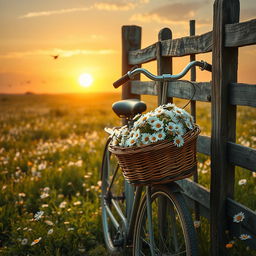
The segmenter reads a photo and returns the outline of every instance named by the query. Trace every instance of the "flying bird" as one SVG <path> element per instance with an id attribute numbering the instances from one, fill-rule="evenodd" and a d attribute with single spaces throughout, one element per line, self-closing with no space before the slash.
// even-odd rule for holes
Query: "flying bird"
<path id="1" fill-rule="evenodd" d="M 53 59 L 58 59 L 59 55 L 53 55 L 50 57 L 53 57 Z"/>

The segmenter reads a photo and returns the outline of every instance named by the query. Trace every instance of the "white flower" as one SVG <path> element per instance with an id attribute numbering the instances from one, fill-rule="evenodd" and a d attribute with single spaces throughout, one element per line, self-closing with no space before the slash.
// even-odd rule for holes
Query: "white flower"
<path id="1" fill-rule="evenodd" d="M 153 143 L 158 141 L 158 139 L 156 135 L 157 134 L 152 134 L 149 139 L 151 139 L 149 140 Z"/>
<path id="2" fill-rule="evenodd" d="M 49 187 L 46 187 L 42 190 L 46 193 L 49 193 L 50 189 Z"/>
<path id="3" fill-rule="evenodd" d="M 158 118 L 154 116 L 150 116 L 147 120 L 148 123 L 152 125 L 153 123 L 159 120 Z"/>
<path id="4" fill-rule="evenodd" d="M 53 233 L 53 229 L 51 229 L 46 233 L 49 235 Z"/>
<path id="5" fill-rule="evenodd" d="M 158 107 L 157 110 L 156 108 L 154 112 L 157 116 L 162 114 L 166 111 L 162 108 L 164 107 L 159 106 L 161 107 Z"/>
<path id="6" fill-rule="evenodd" d="M 162 106 L 165 108 L 174 108 L 175 106 L 176 105 L 172 103 L 168 103 Z"/>
<path id="7" fill-rule="evenodd" d="M 247 181 L 246 179 L 242 179 L 238 181 L 238 184 L 239 186 L 244 185 L 248 182 Z"/>
<path id="8" fill-rule="evenodd" d="M 67 203 L 68 202 L 64 201 L 60 203 L 59 208 L 65 208 L 67 204 Z"/>
<path id="9" fill-rule="evenodd" d="M 176 135 L 180 135 L 180 136 L 184 135 L 186 131 L 183 127 L 182 124 L 176 124 L 175 129 L 175 131 Z"/>
<path id="10" fill-rule="evenodd" d="M 174 144 L 178 147 L 180 147 L 184 145 L 184 139 L 180 136 L 176 136 L 174 139 Z"/>
<path id="11" fill-rule="evenodd" d="M 31 246 L 35 245 L 35 244 L 39 243 L 42 238 L 40 236 L 39 238 L 34 240 L 31 244 Z"/>
<path id="12" fill-rule="evenodd" d="M 151 128 L 157 131 L 161 130 L 163 128 L 164 124 L 162 121 L 158 120 L 159 121 L 155 121 L 151 126 L 153 127 Z"/>
<path id="13" fill-rule="evenodd" d="M 251 235 L 246 234 L 241 234 L 239 238 L 241 239 L 239 240 L 245 240 L 253 238 L 250 236 Z"/>
<path id="14" fill-rule="evenodd" d="M 173 122 L 178 123 L 179 120 L 178 119 L 175 115 L 173 111 L 166 110 L 165 113 L 165 115 L 169 117 L 172 121 Z"/>
<path id="15" fill-rule="evenodd" d="M 47 225 L 52 226 L 55 224 L 53 222 L 49 220 L 46 220 L 44 221 Z"/>
<path id="16" fill-rule="evenodd" d="M 243 212 L 241 212 L 233 216 L 233 222 L 237 223 L 242 222 L 245 218 L 245 216 Z"/>
<path id="17" fill-rule="evenodd" d="M 156 138 L 157 136 L 158 140 L 164 140 L 166 136 L 165 132 L 163 131 L 159 131 L 161 132 L 156 133 Z"/>
<path id="18" fill-rule="evenodd" d="M 126 142 L 126 144 L 129 148 L 129 146 L 134 146 L 132 145 L 136 144 L 136 139 L 133 137 L 129 138 Z"/>
<path id="19" fill-rule="evenodd" d="M 49 197 L 49 194 L 44 192 L 40 195 L 41 200 L 42 199 L 46 199 L 45 198 Z"/>
<path id="20" fill-rule="evenodd" d="M 185 123 L 188 129 L 193 129 L 193 126 L 190 120 L 185 120 Z"/>
<path id="21" fill-rule="evenodd" d="M 150 136 L 152 136 L 148 133 L 143 133 L 142 136 L 141 140 L 143 144 L 148 144 L 150 141 Z"/>
<path id="22" fill-rule="evenodd" d="M 183 110 L 177 107 L 175 107 L 173 111 L 174 111 L 174 112 L 177 116 L 181 116 L 183 114 Z"/>
<path id="23" fill-rule="evenodd" d="M 166 130 L 169 131 L 174 131 L 175 127 L 175 123 L 173 122 L 169 122 L 166 127 Z"/>
<path id="24" fill-rule="evenodd" d="M 81 205 L 81 201 L 77 201 L 73 203 L 74 206 Z"/>
<path id="25" fill-rule="evenodd" d="M 44 211 L 40 211 L 38 212 L 34 215 L 34 219 L 38 221 L 40 218 L 41 220 L 42 215 L 43 217 Z"/>
<path id="26" fill-rule="evenodd" d="M 140 135 L 140 130 L 138 130 L 140 129 L 136 130 L 133 137 L 137 140 L 139 139 Z"/>
<path id="27" fill-rule="evenodd" d="M 18 196 L 21 197 L 25 197 L 27 195 L 24 193 L 19 193 Z"/>
<path id="28" fill-rule="evenodd" d="M 25 239 L 22 239 L 21 243 L 22 245 L 26 245 L 28 243 L 28 239 L 27 238 L 23 238 Z"/>
<path id="29" fill-rule="evenodd" d="M 73 231 L 75 229 L 71 227 L 71 228 L 66 229 L 69 231 Z"/>
<path id="30" fill-rule="evenodd" d="M 112 142 L 113 147 L 114 146 L 118 146 L 118 144 L 119 144 L 117 139 L 113 137 Z"/>
<path id="31" fill-rule="evenodd" d="M 256 177 L 256 172 L 252 172 L 252 175 L 255 179 Z"/>
<path id="32" fill-rule="evenodd" d="M 46 208 L 50 205 L 46 204 L 42 204 L 41 208 L 42 206 L 42 208 Z"/>

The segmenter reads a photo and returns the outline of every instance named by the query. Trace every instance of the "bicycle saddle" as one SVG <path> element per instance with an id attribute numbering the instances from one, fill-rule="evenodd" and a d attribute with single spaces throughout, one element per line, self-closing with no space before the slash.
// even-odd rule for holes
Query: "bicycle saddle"
<path id="1" fill-rule="evenodd" d="M 120 117 L 124 117 L 129 118 L 136 115 L 137 114 L 139 114 L 145 111 L 146 109 L 147 108 L 145 103 L 144 102 L 137 99 L 129 99 L 127 100 L 123 100 L 115 102 L 112 106 L 113 111 Z"/>

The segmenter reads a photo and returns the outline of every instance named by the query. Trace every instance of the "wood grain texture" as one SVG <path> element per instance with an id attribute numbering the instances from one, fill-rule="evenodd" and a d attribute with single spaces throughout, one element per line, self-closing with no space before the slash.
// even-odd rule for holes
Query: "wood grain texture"
<path id="1" fill-rule="evenodd" d="M 207 155 L 211 155 L 211 150 L 210 152 L 211 148 L 210 146 L 211 141 L 211 137 L 207 136 L 205 136 L 199 135 L 197 142 L 197 152 L 202 153 Z"/>
<path id="2" fill-rule="evenodd" d="M 168 89 L 167 96 L 170 97 L 175 97 L 185 99 L 191 99 L 199 101 L 207 102 L 211 101 L 211 83 L 209 82 L 191 82 L 195 85 L 194 86 L 189 83 L 185 81 L 180 80 L 178 81 L 169 82 L 168 85 Z M 132 93 L 141 95 L 145 94 L 146 95 L 157 95 L 158 90 L 157 89 L 158 83 L 154 81 L 131 81 L 131 89 Z M 194 91 L 194 87 L 195 89 L 195 94 Z"/>
<path id="3" fill-rule="evenodd" d="M 256 84 L 249 84 L 235 83 L 231 83 L 229 86 L 229 92 L 230 104 L 235 105 L 247 106 L 256 107 Z"/>
<path id="4" fill-rule="evenodd" d="M 256 19 L 254 19 L 249 21 L 231 24 L 226 24 L 225 27 L 225 46 L 228 47 L 236 47 L 250 45 L 256 44 Z"/>
<path id="5" fill-rule="evenodd" d="M 213 80 L 212 93 L 212 117 L 211 160 L 211 197 L 210 202 L 211 208 L 210 212 L 211 216 L 211 221 L 210 225 L 211 233 L 211 256 L 226 255 L 225 245 L 227 241 L 226 240 L 225 230 L 227 229 L 226 200 L 227 197 L 233 198 L 234 182 L 234 166 L 229 163 L 227 153 L 227 141 L 234 142 L 236 137 L 236 106 L 229 105 L 228 84 L 237 82 L 237 72 L 238 52 L 238 48 L 227 48 L 224 46 L 225 30 L 225 24 L 231 24 L 239 21 L 239 0 L 215 0 L 214 6 L 213 29 L 213 48 L 212 61 L 213 69 L 212 76 Z"/>
<path id="6" fill-rule="evenodd" d="M 240 145 L 235 143 L 229 142 L 228 143 L 228 158 L 231 163 L 255 172 L 256 172 L 256 149 L 251 148 Z"/>

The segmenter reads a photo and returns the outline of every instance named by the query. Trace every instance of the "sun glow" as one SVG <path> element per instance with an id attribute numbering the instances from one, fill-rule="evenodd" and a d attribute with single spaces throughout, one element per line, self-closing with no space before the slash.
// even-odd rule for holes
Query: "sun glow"
<path id="1" fill-rule="evenodd" d="M 93 78 L 90 74 L 84 73 L 80 75 L 78 81 L 79 79 L 79 83 L 82 87 L 86 87 L 84 88 L 91 86 L 92 82 L 93 82 Z"/>

